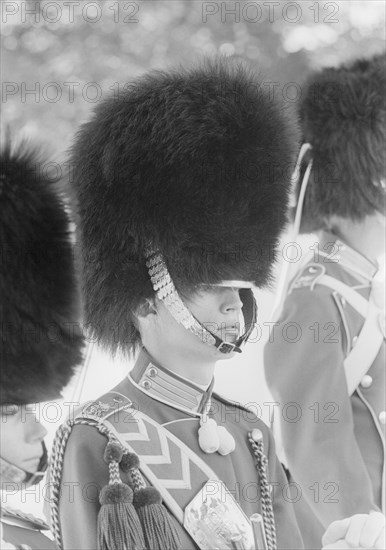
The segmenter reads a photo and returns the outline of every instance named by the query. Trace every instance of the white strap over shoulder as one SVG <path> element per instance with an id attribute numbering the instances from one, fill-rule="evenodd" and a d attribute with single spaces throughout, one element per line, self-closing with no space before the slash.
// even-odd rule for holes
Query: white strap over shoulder
<path id="1" fill-rule="evenodd" d="M 335 278 L 325 274 L 317 280 L 317 284 L 321 284 L 328 287 L 337 292 L 363 317 L 366 318 L 368 314 L 369 308 L 369 304 L 368 300 L 359 293 L 356 290 Z"/>
<path id="2" fill-rule="evenodd" d="M 344 366 L 349 396 L 352 395 L 373 363 L 379 351 L 385 336 L 383 328 L 384 324 L 384 310 L 378 304 L 375 288 L 371 290 L 369 300 L 367 300 L 355 290 L 338 280 L 328 275 L 324 275 L 318 279 L 317 283 L 324 285 L 339 293 L 365 320 L 355 345 L 347 356 L 344 362 Z"/>

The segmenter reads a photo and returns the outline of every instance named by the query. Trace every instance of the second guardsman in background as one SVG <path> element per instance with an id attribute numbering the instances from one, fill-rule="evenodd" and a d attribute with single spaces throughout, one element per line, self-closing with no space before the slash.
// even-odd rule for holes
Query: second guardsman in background
<path id="1" fill-rule="evenodd" d="M 300 112 L 304 141 L 312 145 L 305 157 L 311 171 L 305 195 L 301 227 L 301 232 L 319 232 L 319 246 L 314 246 L 309 259 L 292 281 L 271 343 L 267 344 L 265 352 L 266 377 L 274 397 L 284 410 L 287 403 L 296 403 L 300 412 L 295 420 L 279 414 L 285 454 L 292 476 L 301 486 L 303 496 L 308 501 L 321 533 L 331 521 L 356 513 L 367 513 L 371 510 L 384 509 L 385 379 L 385 312 L 384 281 L 378 267 L 385 252 L 385 210 L 386 80 L 384 55 L 372 59 L 357 61 L 352 66 L 326 69 L 310 78 L 302 102 Z M 303 180 L 300 201 L 308 181 Z M 285 332 L 291 326 L 298 336 Z M 302 527 L 305 533 L 310 521 Z"/>
<path id="2" fill-rule="evenodd" d="M 80 300 L 75 272 L 69 218 L 63 198 L 63 188 L 44 174 L 45 162 L 39 151 L 29 143 L 12 144 L 7 137 L 2 144 L 0 163 L 0 315 L 1 324 L 0 357 L 0 488 L 3 492 L 0 523 L 1 549 L 16 548 L 43 550 L 56 548 L 48 534 L 47 522 L 7 506 L 7 493 L 25 489 L 41 481 L 47 466 L 47 453 L 44 443 L 45 429 L 38 419 L 39 402 L 60 398 L 60 393 L 82 360 L 83 339 L 80 333 Z"/>

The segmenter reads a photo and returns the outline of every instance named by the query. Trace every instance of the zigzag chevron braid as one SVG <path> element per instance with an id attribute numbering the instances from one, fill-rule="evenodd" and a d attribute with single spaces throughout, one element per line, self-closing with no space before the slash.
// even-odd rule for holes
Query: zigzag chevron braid
<path id="1" fill-rule="evenodd" d="M 121 480 L 119 470 L 119 466 L 118 462 L 114 461 L 111 462 L 110 461 L 108 465 L 109 469 L 109 485 L 117 484 L 121 483 Z"/>
<path id="2" fill-rule="evenodd" d="M 135 492 L 146 487 L 146 483 L 145 483 L 142 475 L 138 468 L 131 468 L 130 473 L 134 488 L 134 492 Z"/>
<path id="3" fill-rule="evenodd" d="M 268 463 L 268 460 L 264 453 L 264 447 L 263 440 L 256 443 L 249 433 L 248 437 L 255 456 L 257 460 L 256 468 L 259 474 L 262 501 L 263 521 L 267 542 L 268 550 L 277 550 L 276 530 L 271 496 L 269 484 L 267 477 L 266 471 Z"/>
<path id="4" fill-rule="evenodd" d="M 59 427 L 55 435 L 50 463 L 50 492 L 51 508 L 52 530 L 58 550 L 63 550 L 63 546 L 61 532 L 59 514 L 59 509 L 60 489 L 65 450 L 71 431 L 74 425 L 87 425 L 96 427 L 100 433 L 107 436 L 110 441 L 115 441 L 123 449 L 121 444 L 114 435 L 110 432 L 106 426 L 102 425 L 95 421 L 80 418 L 73 420 L 69 420 Z"/>

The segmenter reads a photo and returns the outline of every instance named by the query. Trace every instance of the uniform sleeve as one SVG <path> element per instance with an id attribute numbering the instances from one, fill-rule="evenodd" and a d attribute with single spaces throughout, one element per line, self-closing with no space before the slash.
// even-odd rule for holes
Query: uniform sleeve
<path id="1" fill-rule="evenodd" d="M 354 425 L 350 398 L 348 394 L 343 364 L 344 359 L 341 339 L 340 320 L 333 298 L 329 292 L 298 289 L 288 296 L 281 319 L 265 349 L 265 369 L 267 381 L 274 397 L 281 407 L 278 414 L 286 459 L 293 478 L 301 487 L 303 496 L 325 530 L 332 521 L 360 513 L 368 513 L 371 508 L 375 508 L 370 479 L 354 434 Z"/>
<path id="2" fill-rule="evenodd" d="M 108 465 L 104 462 L 103 457 L 107 442 L 106 438 L 98 432 L 96 428 L 87 425 L 83 426 L 78 425 L 74 427 L 66 447 L 61 487 L 61 496 L 59 504 L 59 510 L 63 550 L 97 550 L 97 520 L 100 507 L 99 500 L 99 491 L 109 482 Z M 176 519 L 170 513 L 170 519 L 179 533 L 181 544 L 181 549 L 192 549 L 197 547 Z M 120 471 L 122 482 L 130 483 L 129 476 Z"/>
<path id="3" fill-rule="evenodd" d="M 107 443 L 107 439 L 92 426 L 74 426 L 68 441 L 65 452 L 61 486 L 61 495 L 59 503 L 59 512 L 63 545 L 64 550 L 95 550 L 97 546 L 97 519 L 99 508 L 99 493 L 102 487 L 108 483 L 108 467 L 103 458 L 104 451 Z"/>

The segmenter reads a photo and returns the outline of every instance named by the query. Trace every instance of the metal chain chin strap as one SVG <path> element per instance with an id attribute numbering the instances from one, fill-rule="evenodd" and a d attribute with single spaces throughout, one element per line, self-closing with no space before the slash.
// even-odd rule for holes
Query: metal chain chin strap
<path id="1" fill-rule="evenodd" d="M 59 515 L 59 505 L 61 480 L 66 446 L 73 426 L 78 425 L 85 425 L 94 426 L 102 434 L 108 437 L 109 441 L 116 442 L 126 453 L 126 451 L 113 433 L 104 425 L 96 421 L 82 418 L 73 420 L 69 420 L 62 425 L 57 431 L 55 436 L 50 464 L 50 489 L 51 515 L 52 523 L 51 527 L 58 550 L 62 550 L 63 548 Z"/>
<path id="2" fill-rule="evenodd" d="M 259 474 L 261 494 L 263 518 L 265 533 L 267 541 L 267 550 L 277 550 L 276 530 L 275 525 L 274 515 L 269 483 L 267 477 L 267 472 L 268 460 L 264 452 L 264 446 L 262 437 L 257 441 L 252 437 L 253 432 L 249 432 L 248 438 L 257 461 L 256 468 Z"/>
<path id="3" fill-rule="evenodd" d="M 205 329 L 194 317 L 181 299 L 168 271 L 166 264 L 162 255 L 159 251 L 154 251 L 150 245 L 145 252 L 146 264 L 153 288 L 158 298 L 163 302 L 173 318 L 185 328 L 191 332 L 203 342 L 212 346 L 216 344 L 216 340 L 210 332 Z"/>

